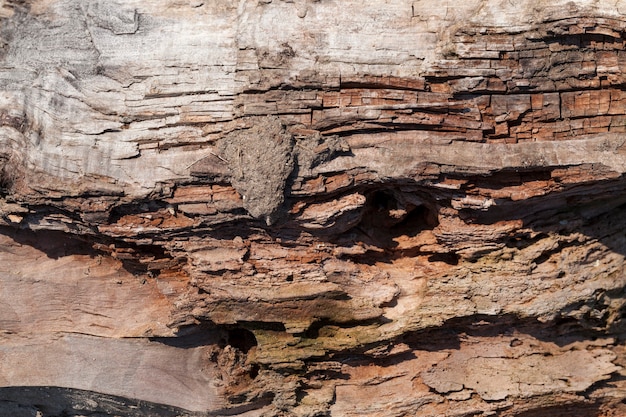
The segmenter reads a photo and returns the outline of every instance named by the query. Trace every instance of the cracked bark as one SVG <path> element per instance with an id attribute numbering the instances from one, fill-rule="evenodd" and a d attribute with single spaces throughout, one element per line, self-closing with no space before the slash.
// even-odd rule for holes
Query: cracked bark
<path id="1" fill-rule="evenodd" d="M 502 1 L 430 2 L 240 1 L 120 2 L 46 0 L 4 2 L 0 15 L 0 411 L 11 416 L 203 416 L 207 415 L 286 416 L 474 416 L 617 416 L 625 413 L 624 338 L 626 191 L 624 56 L 626 3 L 589 5 L 585 2 Z"/>

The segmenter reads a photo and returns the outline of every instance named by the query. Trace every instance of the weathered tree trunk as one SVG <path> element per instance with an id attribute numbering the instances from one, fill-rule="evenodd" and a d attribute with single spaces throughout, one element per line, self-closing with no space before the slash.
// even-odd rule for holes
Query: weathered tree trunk
<path id="1" fill-rule="evenodd" d="M 271 416 L 616 416 L 626 414 L 625 344 L 626 159 L 626 1 L 450 0 L 292 0 L 7 0 L 0 7 L 0 412 L 4 416 L 191 416 L 214 415 Z"/>

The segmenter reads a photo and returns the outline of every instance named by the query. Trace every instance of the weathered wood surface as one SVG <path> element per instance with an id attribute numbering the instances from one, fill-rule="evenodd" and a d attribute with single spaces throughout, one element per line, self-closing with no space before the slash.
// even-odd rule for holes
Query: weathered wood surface
<path id="1" fill-rule="evenodd" d="M 294 0 L 191 1 L 9 0 L 0 5 L 0 411 L 11 416 L 149 415 L 336 416 L 616 416 L 626 413 L 624 326 L 626 231 L 626 2 L 552 1 L 376 1 Z"/>

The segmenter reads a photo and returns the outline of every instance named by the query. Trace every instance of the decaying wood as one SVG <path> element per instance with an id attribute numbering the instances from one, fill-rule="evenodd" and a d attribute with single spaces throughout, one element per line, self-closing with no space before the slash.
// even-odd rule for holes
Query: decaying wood
<path id="1" fill-rule="evenodd" d="M 626 413 L 625 355 L 626 155 L 626 2 L 469 0 L 460 1 L 241 0 L 192 1 L 6 0 L 0 8 L 0 408 L 11 416 L 195 416 L 218 415 L 267 416 L 617 416 Z"/>

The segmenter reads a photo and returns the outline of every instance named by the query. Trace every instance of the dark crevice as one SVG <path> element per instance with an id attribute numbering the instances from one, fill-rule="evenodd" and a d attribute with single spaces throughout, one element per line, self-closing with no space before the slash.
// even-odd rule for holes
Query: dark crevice
<path id="1" fill-rule="evenodd" d="M 296 335 L 307 339 L 316 339 L 320 337 L 327 337 L 333 333 L 338 328 L 347 329 L 362 326 L 378 325 L 388 323 L 391 321 L 383 316 L 373 318 L 360 320 L 342 321 L 338 321 L 325 317 L 315 321 L 311 324 L 307 330 L 301 333 L 297 333 Z"/>
<path id="2" fill-rule="evenodd" d="M 250 369 L 248 373 L 251 379 L 255 380 L 258 376 L 261 368 L 260 365 L 259 365 L 255 363 L 250 366 Z"/>
<path id="3" fill-rule="evenodd" d="M 304 84 L 294 85 L 283 83 L 278 85 L 274 85 L 267 88 L 262 89 L 254 88 L 249 88 L 243 91 L 242 94 L 259 95 L 265 94 L 272 91 L 293 91 L 297 92 L 308 91 L 318 91 L 320 88 L 319 84 L 314 84 L 308 85 Z M 338 89 L 331 89 L 332 91 L 336 91 Z"/>
<path id="4" fill-rule="evenodd" d="M 68 256 L 79 255 L 86 255 L 92 257 L 96 257 L 100 255 L 108 255 L 120 261 L 125 269 L 132 274 L 137 275 L 147 274 L 153 277 L 158 276 L 163 268 L 172 269 L 178 269 L 187 261 L 183 258 L 174 258 L 162 247 L 158 245 L 141 245 L 129 242 L 107 238 L 98 238 L 88 235 L 82 235 L 52 230 L 33 231 L 28 229 L 16 229 L 0 226 L 0 233 L 8 236 L 20 244 L 30 246 L 44 252 L 50 259 L 57 259 Z"/>
<path id="5" fill-rule="evenodd" d="M 227 338 L 226 330 L 208 321 L 199 324 L 186 326 L 179 328 L 175 337 L 157 337 L 149 338 L 150 341 L 161 343 L 168 346 L 184 349 L 189 349 L 211 345 L 218 345 L 225 342 Z"/>
<path id="6" fill-rule="evenodd" d="M 520 186 L 533 181 L 548 181 L 552 179 L 552 173 L 555 169 L 535 168 L 516 168 L 514 169 L 505 169 L 482 176 L 478 176 L 471 178 L 466 187 L 473 187 L 494 190 L 500 189 L 506 187 Z M 449 177 L 454 179 L 454 176 Z"/>
<path id="7" fill-rule="evenodd" d="M 580 243 L 577 241 L 570 242 L 559 242 L 556 248 L 551 249 L 543 251 L 538 257 L 534 259 L 535 264 L 539 265 L 546 262 L 551 259 L 553 255 L 556 255 L 562 252 L 564 248 L 578 246 Z"/>
<path id="8" fill-rule="evenodd" d="M 545 233 L 540 233 L 533 236 L 528 233 L 524 233 L 520 234 L 506 238 L 505 243 L 506 247 L 511 248 L 515 248 L 521 250 L 531 246 L 532 245 L 545 238 L 549 235 Z"/>
<path id="9" fill-rule="evenodd" d="M 534 409 L 513 414 L 514 417 L 544 417 L 548 416 L 553 417 L 596 417 L 601 415 L 600 408 L 602 404 L 600 403 L 595 403 L 587 404 L 580 400 L 576 401 L 572 400 L 573 404 L 559 405 L 546 407 L 534 408 Z"/>
<path id="10" fill-rule="evenodd" d="M 332 134 L 342 137 L 346 137 L 363 134 L 374 135 L 380 133 L 386 133 L 395 131 L 399 132 L 412 131 L 427 131 L 445 133 L 456 133 L 454 134 L 465 133 L 468 129 L 461 127 L 455 128 L 454 126 L 446 125 L 441 126 L 437 124 L 422 124 L 400 123 L 388 123 L 386 124 L 374 121 L 363 120 L 360 122 L 367 123 L 369 122 L 378 127 L 360 128 L 356 127 L 352 128 L 345 124 L 337 124 L 329 126 L 317 127 L 322 131 L 322 135 L 325 132 L 332 131 Z M 333 131 L 340 128 L 346 128 L 345 130 Z"/>
<path id="11" fill-rule="evenodd" d="M 309 339 L 317 339 L 320 335 L 320 330 L 324 327 L 331 325 L 331 321 L 328 319 L 324 319 L 313 322 L 306 331 L 296 335 Z"/>
<path id="12" fill-rule="evenodd" d="M 0 387 L 0 415 L 15 417 L 35 417 L 38 410 L 44 417 L 77 417 L 81 416 L 98 417 L 120 416 L 129 417 L 197 417 L 206 416 L 206 413 L 194 412 L 171 406 L 125 397 L 110 395 L 91 391 L 69 388 L 46 386 L 35 387 L 31 386 Z"/>
<path id="13" fill-rule="evenodd" d="M 433 204 L 427 202 L 416 194 L 401 191 L 391 187 L 372 190 L 366 194 L 366 201 L 361 220 L 356 229 L 366 242 L 383 249 L 391 249 L 399 245 L 394 239 L 401 236 L 414 237 L 424 230 L 432 230 L 438 225 L 437 214 Z"/>
<path id="14" fill-rule="evenodd" d="M 592 43 L 603 45 L 606 43 L 616 43 L 616 50 L 621 50 L 622 38 L 612 36 L 605 34 L 583 33 L 579 34 L 556 35 L 543 39 L 548 46 L 552 44 L 564 45 L 576 47 L 577 48 L 572 50 L 577 50 L 580 48 L 584 48 L 590 51 L 596 51 L 597 49 L 592 47 Z"/>
<path id="15" fill-rule="evenodd" d="M 80 213 L 67 209 L 62 206 L 63 203 L 60 198 L 58 203 L 52 199 L 50 200 L 55 202 L 49 205 L 32 205 L 24 204 L 25 208 L 28 208 L 29 212 L 19 226 L 25 229 L 32 225 L 36 225 L 43 221 L 45 222 L 51 218 L 58 217 L 68 219 L 72 221 L 71 223 L 67 221 L 63 222 L 65 227 L 76 234 L 81 234 L 94 233 L 94 230 L 89 228 L 81 222 Z"/>
<path id="16" fill-rule="evenodd" d="M 123 217 L 129 215 L 135 215 L 145 213 L 155 212 L 168 207 L 168 204 L 162 201 L 156 200 L 147 200 L 143 201 L 136 201 L 136 202 L 119 205 L 113 208 L 110 213 L 108 223 L 113 224 L 118 222 Z"/>
<path id="17" fill-rule="evenodd" d="M 429 262 L 443 262 L 449 265 L 458 265 L 460 258 L 458 254 L 451 252 L 446 253 L 439 253 L 431 255 L 427 258 Z"/>
<path id="18" fill-rule="evenodd" d="M 13 187 L 15 180 L 14 175 L 8 172 L 10 171 L 5 167 L 0 168 L 0 196 L 4 196 L 10 193 Z M 6 162 L 0 159 L 0 164 L 6 164 Z"/>
<path id="19" fill-rule="evenodd" d="M 98 249 L 101 253 L 105 253 L 120 261 L 125 270 L 134 275 L 142 275 L 146 274 L 153 278 L 158 277 L 163 270 L 180 270 L 187 261 L 185 257 L 175 257 L 171 254 L 163 247 L 157 244 L 137 244 L 132 242 L 117 240 L 107 239 L 102 242 L 93 243 L 94 248 Z"/>
<path id="20" fill-rule="evenodd" d="M 409 344 L 414 350 L 435 350 L 456 349 L 460 347 L 461 336 L 466 335 L 477 337 L 511 336 L 517 333 L 530 335 L 537 339 L 547 342 L 551 342 L 562 347 L 577 342 L 592 340 L 606 336 L 605 331 L 586 327 L 577 320 L 567 317 L 561 316 L 551 321 L 543 322 L 533 318 L 519 317 L 513 314 L 506 314 L 498 316 L 480 315 L 452 318 L 437 328 L 433 328 L 407 333 L 401 336 L 396 340 Z"/>
<path id="21" fill-rule="evenodd" d="M 424 88 L 413 88 L 406 86 L 399 86 L 391 84 L 380 83 L 372 82 L 366 82 L 350 81 L 348 82 L 342 82 L 340 86 L 341 90 L 355 89 L 378 90 L 391 90 L 414 91 L 424 91 Z"/>
<path id="22" fill-rule="evenodd" d="M 88 239 L 79 235 L 71 234 L 59 231 L 50 230 L 40 231 L 33 231 L 26 229 L 16 229 L 0 226 L 0 233 L 6 235 L 20 244 L 32 247 L 46 254 L 47 257 L 54 259 L 72 255 L 86 255 L 94 257 L 101 253 L 94 249 L 92 245 Z"/>
<path id="23" fill-rule="evenodd" d="M 607 336 L 603 330 L 594 330 L 583 325 L 577 320 L 569 318 L 559 318 L 545 323 L 533 318 L 525 318 L 510 314 L 498 315 L 500 316 L 476 315 L 450 319 L 440 326 L 421 330 L 408 332 L 389 340 L 359 346 L 352 349 L 334 353 L 329 353 L 329 359 L 341 362 L 349 362 L 354 365 L 361 364 L 365 365 L 374 361 L 380 366 L 399 363 L 407 359 L 407 355 L 413 356 L 415 351 L 424 351 L 437 352 L 455 350 L 459 350 L 463 339 L 467 337 L 494 338 L 505 336 L 511 337 L 511 346 L 515 347 L 523 343 L 520 339 L 512 336 L 519 334 L 527 334 L 539 340 L 553 343 L 561 347 L 577 342 L 582 342 Z M 376 350 L 389 350 L 395 345 L 401 343 L 408 345 L 412 351 L 404 352 L 390 356 L 373 357 L 365 352 Z M 320 323 L 317 332 L 327 324 Z M 624 378 L 618 375 L 614 378 Z"/>
<path id="24" fill-rule="evenodd" d="M 236 395 L 229 397 L 229 401 L 233 404 L 241 403 L 247 401 L 245 404 L 224 408 L 206 413 L 200 414 L 204 417 L 211 417 L 234 416 L 242 414 L 271 405 L 275 395 L 276 394 L 268 392 L 260 397 L 250 400 L 244 395 Z M 195 415 L 189 417 L 196 417 Z"/>
<path id="25" fill-rule="evenodd" d="M 239 350 L 245 354 L 249 352 L 252 348 L 258 345 L 256 338 L 252 332 L 246 329 L 242 328 L 234 328 L 227 331 L 227 343 L 231 346 Z"/>
<path id="26" fill-rule="evenodd" d="M 318 369 L 308 370 L 305 374 L 307 378 L 311 379 L 320 380 L 342 380 L 346 381 L 350 379 L 350 375 L 341 371 L 340 369 L 324 369 L 316 368 Z M 316 360 L 307 361 L 307 365 L 310 369 L 311 367 L 315 368 Z M 324 358 L 325 361 L 328 358 Z"/>
<path id="27" fill-rule="evenodd" d="M 525 226 L 538 232 L 542 232 L 563 230 L 569 228 L 564 221 L 589 218 L 594 217 L 584 214 L 595 211 L 605 213 L 615 210 L 615 202 L 622 203 L 626 197 L 626 184 L 622 176 L 618 179 L 592 181 L 579 185 L 565 186 L 559 191 L 518 201 L 501 200 L 495 205 L 486 210 L 461 209 L 459 214 L 465 221 L 487 225 L 496 223 L 500 221 L 518 219 L 523 221 Z M 555 218 L 559 218 L 559 222 L 554 222 Z M 595 236 L 589 231 L 589 236 Z"/>
<path id="28" fill-rule="evenodd" d="M 280 322 L 262 321 L 240 321 L 238 323 L 239 327 L 249 330 L 265 330 L 282 332 L 286 331 L 284 323 Z"/>

